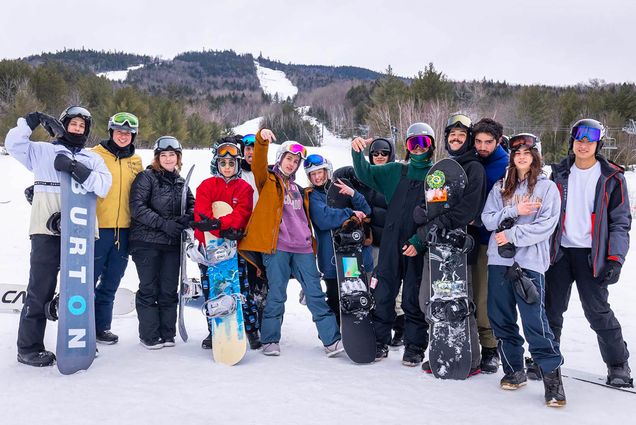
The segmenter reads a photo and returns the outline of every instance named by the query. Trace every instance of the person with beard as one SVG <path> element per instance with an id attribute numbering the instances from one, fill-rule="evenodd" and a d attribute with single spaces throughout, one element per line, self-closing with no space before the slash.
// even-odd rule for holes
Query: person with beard
<path id="1" fill-rule="evenodd" d="M 17 346 L 17 362 L 36 367 L 51 366 L 55 364 L 55 355 L 45 349 L 44 338 L 46 323 L 45 305 L 53 299 L 60 265 L 60 221 L 61 215 L 60 172 L 67 173 L 86 190 L 93 192 L 100 198 L 105 198 L 111 186 L 112 177 L 102 158 L 85 147 L 91 129 L 92 119 L 90 112 L 81 106 L 71 106 L 64 110 L 58 120 L 41 112 L 32 112 L 17 120 L 17 125 L 6 134 L 5 145 L 8 152 L 34 174 L 35 183 L 29 231 L 31 241 L 30 272 L 26 298 L 20 317 Z M 56 139 L 51 143 L 45 142 L 33 142 L 29 138 L 34 130 L 41 125 Z"/>
<path id="2" fill-rule="evenodd" d="M 371 208 L 370 222 L 372 233 L 372 254 L 374 268 L 377 264 L 378 260 L 379 248 L 381 243 L 382 233 L 385 223 L 388 206 L 384 195 L 371 187 L 364 184 L 356 177 L 353 166 L 346 166 L 340 168 L 333 173 L 333 180 L 343 179 L 350 182 L 353 189 L 362 194 Z M 371 165 L 380 165 L 395 162 L 395 150 L 393 142 L 386 138 L 375 138 L 371 143 L 368 150 L 368 160 Z M 396 319 L 392 328 L 393 335 L 389 345 L 393 347 L 398 347 L 403 345 L 404 322 L 404 312 L 401 307 L 400 303 L 402 292 L 401 286 L 396 301 Z"/>
<path id="3" fill-rule="evenodd" d="M 488 296 L 488 263 L 487 248 L 491 233 L 482 225 L 479 230 L 478 238 L 479 242 L 476 252 L 476 258 L 472 273 L 473 294 L 476 306 L 476 317 L 480 344 L 482 348 L 480 369 L 482 373 L 496 373 L 499 366 L 499 356 L 497 350 L 497 342 L 495 338 L 489 321 L 487 304 Z M 498 122 L 489 118 L 483 118 L 474 125 L 472 130 L 475 148 L 486 173 L 486 193 L 489 193 L 495 183 L 504 177 L 509 161 L 509 156 L 501 145 L 503 133 L 503 126 Z"/>
<path id="4" fill-rule="evenodd" d="M 407 151 L 406 158 L 409 164 L 391 163 L 380 165 L 371 165 L 364 159 L 363 150 L 372 143 L 372 139 L 355 138 L 352 142 L 353 165 L 357 176 L 360 181 L 381 193 L 387 198 L 388 208 L 379 255 L 378 264 L 375 271 L 377 282 L 374 293 L 376 304 L 373 316 L 376 338 L 376 362 L 388 356 L 388 345 L 391 341 L 391 330 L 396 318 L 395 301 L 402 284 L 402 308 L 405 313 L 404 343 L 405 347 L 402 362 L 404 366 L 416 366 L 422 363 L 428 343 L 428 325 L 424 314 L 419 305 L 419 290 L 421 285 L 425 246 L 416 233 L 416 225 L 413 220 L 413 211 L 418 202 L 425 197 L 425 178 L 432 164 L 435 137 L 433 129 L 427 123 L 414 123 L 408 128 L 405 143 Z"/>
<path id="5" fill-rule="evenodd" d="M 308 193 L 295 183 L 295 175 L 303 159 L 307 157 L 305 146 L 293 141 L 286 141 L 277 149 L 275 164 L 269 168 L 267 164 L 268 145 L 276 139 L 271 130 L 263 129 L 257 133 L 252 168 L 259 193 L 259 200 L 252 214 L 244 237 L 239 244 L 240 254 L 259 268 L 264 266 L 268 277 L 269 288 L 261 325 L 262 353 L 268 356 L 279 356 L 282 325 L 287 286 L 292 272 L 305 294 L 307 306 L 311 313 L 326 354 L 331 357 L 343 352 L 340 333 L 333 313 L 327 304 L 316 265 L 315 242 L 311 232 Z"/>
<path id="6" fill-rule="evenodd" d="M 311 154 L 304 160 L 304 169 L 312 188 L 308 189 L 309 195 L 309 206 L 312 223 L 317 242 L 318 260 L 318 268 L 322 274 L 326 287 L 327 303 L 336 317 L 338 324 L 340 323 L 340 315 L 339 288 L 334 257 L 333 241 L 331 231 L 339 228 L 354 215 L 361 221 L 365 219 L 367 215 L 371 213 L 371 209 L 363 196 L 340 179 L 332 181 L 332 164 L 328 159 L 318 154 Z M 327 194 L 332 184 L 339 188 L 339 195 L 347 199 L 348 208 L 333 208 L 328 205 Z M 366 246 L 363 249 L 363 261 L 365 270 L 371 270 L 373 266 L 373 261 L 370 247 Z"/>
<path id="7" fill-rule="evenodd" d="M 110 118 L 108 124 L 109 139 L 102 142 L 92 150 L 101 156 L 113 177 L 111 189 L 106 197 L 97 201 L 96 210 L 99 228 L 99 238 L 95 243 L 94 281 L 95 285 L 95 321 L 97 342 L 104 344 L 114 344 L 118 342 L 118 336 L 111 331 L 113 306 L 115 295 L 128 264 L 128 237 L 131 218 L 129 205 L 130 189 L 135 178 L 142 170 L 142 161 L 139 155 L 135 153 L 134 141 L 138 133 L 139 123 L 137 116 L 127 112 L 118 112 Z"/>
<path id="8" fill-rule="evenodd" d="M 420 239 L 427 240 L 430 232 L 434 225 L 438 234 L 446 230 L 450 230 L 466 227 L 477 229 L 473 224 L 480 223 L 480 216 L 487 196 L 485 171 L 478 158 L 472 138 L 472 122 L 469 117 L 463 114 L 454 114 L 449 117 L 444 133 L 445 139 L 445 148 L 451 158 L 458 162 L 464 170 L 468 179 L 467 183 L 460 200 L 454 207 L 435 217 L 428 217 L 426 213 L 426 204 L 418 205 L 414 212 L 414 220 L 420 226 L 417 231 Z M 480 373 L 480 361 L 479 344 L 476 320 L 473 312 L 469 317 L 469 323 L 472 357 L 470 376 Z M 472 276 L 472 266 L 476 259 L 475 248 L 468 253 L 468 290 L 469 298 L 473 301 Z M 424 261 L 423 279 L 427 282 L 423 286 L 424 298 L 427 302 L 430 297 L 430 288 L 428 262 Z M 426 373 L 433 373 L 427 360 L 421 367 Z"/>

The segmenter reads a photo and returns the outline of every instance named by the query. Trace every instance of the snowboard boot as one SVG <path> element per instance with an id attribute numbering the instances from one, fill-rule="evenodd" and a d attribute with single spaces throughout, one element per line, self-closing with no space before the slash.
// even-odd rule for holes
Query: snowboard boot
<path id="1" fill-rule="evenodd" d="M 174 337 L 169 337 L 167 338 L 162 338 L 164 348 L 165 347 L 173 347 L 176 345 Z"/>
<path id="2" fill-rule="evenodd" d="M 262 346 L 262 344 L 260 340 L 260 336 L 258 330 L 253 330 L 255 331 L 246 332 L 249 344 L 250 349 L 255 350 L 259 350 Z"/>
<path id="3" fill-rule="evenodd" d="M 201 347 L 203 349 L 212 349 L 212 337 L 210 332 L 207 337 L 202 340 Z"/>
<path id="4" fill-rule="evenodd" d="M 405 344 L 403 343 L 404 325 L 404 315 L 399 315 L 396 319 L 393 326 L 393 336 L 391 341 L 389 345 L 392 347 L 399 347 Z"/>
<path id="5" fill-rule="evenodd" d="M 47 320 L 53 321 L 57 321 L 58 319 L 59 292 L 53 296 L 52 300 L 44 304 L 44 310 Z"/>
<path id="6" fill-rule="evenodd" d="M 482 373 L 490 374 L 498 372 L 499 362 L 499 356 L 496 348 L 492 348 L 482 347 L 481 360 L 480 368 Z"/>
<path id="7" fill-rule="evenodd" d="M 44 350 L 42 351 L 23 354 L 18 353 L 17 358 L 18 362 L 31 366 L 38 367 L 46 367 L 55 365 L 56 358 L 54 353 Z"/>
<path id="8" fill-rule="evenodd" d="M 545 391 L 545 399 L 547 407 L 562 407 L 566 405 L 566 399 L 561 374 L 560 368 L 558 368 L 549 373 L 543 373 L 543 380 Z"/>
<path id="9" fill-rule="evenodd" d="M 279 343 L 266 343 L 262 345 L 262 353 L 267 356 L 280 356 L 280 347 Z"/>
<path id="10" fill-rule="evenodd" d="M 328 346 L 325 346 L 325 351 L 327 355 L 327 357 L 333 357 L 344 351 L 344 348 L 341 340 L 339 340 L 334 343 Z"/>
<path id="11" fill-rule="evenodd" d="M 104 330 L 106 331 L 97 331 L 96 334 L 96 340 L 97 342 L 102 344 L 109 345 L 116 344 L 118 341 L 118 336 L 113 333 L 109 330 Z"/>
<path id="12" fill-rule="evenodd" d="M 506 373 L 500 382 L 500 387 L 505 390 L 516 390 L 523 386 L 527 385 L 527 378 L 526 374 L 524 370 L 515 371 L 510 373 Z"/>
<path id="13" fill-rule="evenodd" d="M 627 362 L 623 363 L 618 365 L 612 366 L 608 366 L 608 374 L 606 383 L 611 386 L 615 387 L 624 388 L 633 388 L 633 378 L 631 378 L 631 370 Z"/>
<path id="14" fill-rule="evenodd" d="M 542 376 L 541 371 L 539 367 L 533 360 L 531 357 L 526 357 L 525 360 L 526 374 L 528 379 L 538 381 L 542 380 Z"/>
<path id="15" fill-rule="evenodd" d="M 302 305 L 306 305 L 306 298 L 303 290 L 301 289 L 299 293 L 299 303 Z"/>
<path id="16" fill-rule="evenodd" d="M 383 359 L 388 357 L 388 347 L 386 344 L 376 343 L 376 352 L 375 361 L 377 362 L 382 360 Z"/>
<path id="17" fill-rule="evenodd" d="M 411 367 L 414 367 L 418 365 L 423 362 L 424 358 L 424 352 L 425 350 L 421 347 L 409 344 L 405 346 L 402 362 L 403 365 Z"/>
<path id="18" fill-rule="evenodd" d="M 150 350 L 156 350 L 160 349 L 164 347 L 164 343 L 162 339 L 160 338 L 156 338 L 151 340 L 147 340 L 143 339 L 140 338 L 140 342 L 143 347 Z"/>

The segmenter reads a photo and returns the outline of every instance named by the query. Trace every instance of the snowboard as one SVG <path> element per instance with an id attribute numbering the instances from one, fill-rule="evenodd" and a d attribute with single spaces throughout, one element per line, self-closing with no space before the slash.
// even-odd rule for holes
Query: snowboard
<path id="1" fill-rule="evenodd" d="M 374 304 L 372 296 L 369 290 L 367 273 L 364 266 L 362 253 L 364 238 L 364 231 L 361 226 L 348 226 L 332 231 L 333 248 L 339 289 L 340 311 L 340 325 L 343 347 L 348 356 L 353 362 L 362 364 L 375 362 L 376 341 L 371 312 Z M 327 205 L 332 208 L 351 208 L 351 197 L 339 193 L 338 187 L 332 184 L 327 192 Z M 349 181 L 341 180 L 346 184 L 351 187 Z"/>
<path id="2" fill-rule="evenodd" d="M 93 362 L 96 352 L 96 341 L 93 274 L 94 258 L 94 246 L 96 227 L 96 194 L 87 191 L 67 173 L 61 173 L 61 234 L 60 293 L 58 316 L 58 328 L 56 353 L 58 370 L 65 375 L 88 369 Z"/>
<path id="3" fill-rule="evenodd" d="M 562 368 L 562 377 L 599 386 L 611 389 L 629 393 L 636 394 L 636 388 L 630 387 L 617 387 L 607 384 L 607 377 L 586 372 L 567 368 Z"/>
<path id="4" fill-rule="evenodd" d="M 461 380 L 466 379 L 470 373 L 472 353 L 469 326 L 469 316 L 474 310 L 474 305 L 469 298 L 467 278 L 467 256 L 462 250 L 448 243 L 446 239 L 437 237 L 439 232 L 434 230 L 429 233 L 428 248 L 430 283 L 430 298 L 426 305 L 425 313 L 429 324 L 429 360 L 433 375 L 437 378 Z M 431 167 L 426 178 L 426 200 L 427 216 L 430 220 L 456 204 L 467 184 L 467 177 L 463 169 L 456 161 L 447 158 L 439 161 Z M 452 231 L 458 235 L 466 232 L 466 227 Z"/>
<path id="5" fill-rule="evenodd" d="M 183 232 L 181 237 L 180 252 L 180 269 L 179 292 L 178 323 L 178 331 L 181 338 L 185 343 L 189 338 L 185 324 L 184 313 L 184 308 L 186 303 L 189 298 L 188 286 L 190 282 L 187 275 L 187 260 L 186 249 L 188 242 L 186 232 Z M 189 186 L 189 182 L 194 168 L 193 164 L 187 173 L 181 195 L 181 217 L 186 212 L 187 195 Z"/>
<path id="6" fill-rule="evenodd" d="M 235 365 L 243 358 L 247 350 L 247 340 L 245 331 L 241 299 L 242 299 L 239 277 L 237 242 L 215 236 L 209 232 L 204 232 L 206 243 L 207 258 L 211 262 L 217 262 L 208 267 L 209 295 L 203 310 L 209 314 L 213 312 L 215 317 L 207 317 L 210 322 L 212 337 L 212 351 L 215 362 L 230 365 Z M 212 206 L 214 218 L 219 218 L 231 213 L 233 208 L 223 201 L 215 201 Z"/>
<path id="7" fill-rule="evenodd" d="M 26 285 L 14 284 L 0 284 L 0 312 L 5 311 L 19 312 L 23 307 L 26 296 Z M 135 293 L 129 289 L 120 287 L 117 291 L 115 297 L 113 311 L 113 315 L 125 315 L 135 311 Z"/>

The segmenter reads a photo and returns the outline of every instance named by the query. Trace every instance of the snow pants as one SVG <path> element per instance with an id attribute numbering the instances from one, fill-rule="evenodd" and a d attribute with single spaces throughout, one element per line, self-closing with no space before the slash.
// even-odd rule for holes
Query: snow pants
<path id="1" fill-rule="evenodd" d="M 474 250 L 478 250 L 477 255 L 476 262 L 472 267 L 472 281 L 474 300 L 476 308 L 476 319 L 480 343 L 483 348 L 497 348 L 497 343 L 489 320 L 488 309 L 488 288 L 489 284 L 488 271 L 488 266 L 487 245 L 478 245 Z"/>

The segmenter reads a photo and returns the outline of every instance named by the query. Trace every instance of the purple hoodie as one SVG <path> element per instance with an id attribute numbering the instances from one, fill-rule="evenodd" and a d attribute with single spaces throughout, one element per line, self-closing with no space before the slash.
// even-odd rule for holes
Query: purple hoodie
<path id="1" fill-rule="evenodd" d="M 295 173 L 288 177 L 284 176 L 277 164 L 274 168 L 274 172 L 281 177 L 286 184 L 285 190 L 283 212 L 278 235 L 277 249 L 286 252 L 302 254 L 309 254 L 313 253 L 311 231 L 308 222 L 308 218 L 303 207 L 303 198 L 298 186 L 294 181 Z"/>

